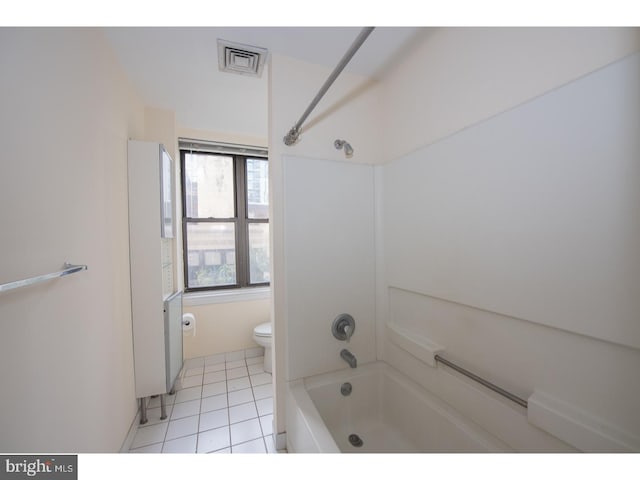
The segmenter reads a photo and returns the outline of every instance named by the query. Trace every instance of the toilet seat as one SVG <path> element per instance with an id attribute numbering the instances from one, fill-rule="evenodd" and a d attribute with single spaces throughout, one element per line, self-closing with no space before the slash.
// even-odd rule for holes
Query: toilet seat
<path id="1" fill-rule="evenodd" d="M 271 324 L 270 322 L 266 322 L 255 327 L 254 332 L 255 335 L 259 337 L 272 337 Z"/>

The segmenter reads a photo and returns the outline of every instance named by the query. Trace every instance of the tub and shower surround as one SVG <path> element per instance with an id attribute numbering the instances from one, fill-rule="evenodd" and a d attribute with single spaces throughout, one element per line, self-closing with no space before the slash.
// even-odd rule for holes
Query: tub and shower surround
<path id="1" fill-rule="evenodd" d="M 632 287 L 640 282 L 638 267 L 637 168 L 638 91 L 637 36 L 628 29 L 436 29 L 384 78 L 378 92 L 383 104 L 377 105 L 368 91 L 340 104 L 305 133 L 304 142 L 273 154 L 298 158 L 333 158 L 328 142 L 346 137 L 356 150 L 352 163 L 372 162 L 373 166 L 375 290 L 374 301 L 375 328 L 365 347 L 353 348 L 360 369 L 373 360 L 383 360 L 512 449 L 519 452 L 640 451 L 638 418 L 633 401 L 640 395 L 634 373 L 640 364 L 640 339 L 633 313 L 640 310 Z M 337 356 L 342 346 L 328 337 L 327 325 L 348 307 L 306 318 L 301 308 L 288 309 L 302 287 L 291 282 L 276 295 L 276 329 L 287 344 L 281 366 L 280 399 L 288 395 L 287 383 L 337 370 L 351 371 Z M 533 414 L 442 365 L 432 367 L 391 340 L 387 324 L 444 347 L 445 357 L 529 401 Z M 334 250 L 315 249 L 311 268 L 304 269 L 305 256 L 281 267 L 281 279 L 295 270 L 297 280 L 313 273 L 328 279 Z M 286 248 L 299 218 L 289 216 L 287 165 L 275 184 L 284 190 L 282 239 Z M 342 204 L 322 204 L 335 193 L 330 175 L 312 207 L 328 216 L 342 210 Z M 289 409 L 287 413 L 287 435 L 295 446 L 298 425 L 324 424 L 320 414 L 309 419 Z M 448 82 L 441 73 L 449 70 L 423 67 L 437 62 L 443 67 L 458 52 L 470 62 L 459 62 L 459 82 Z M 302 294 L 313 312 L 334 302 L 327 288 L 315 297 L 312 288 Z M 329 280 L 340 295 L 356 284 L 351 276 Z M 277 87 L 283 88 L 287 62 L 278 62 L 273 69 Z M 281 110 L 273 116 L 283 132 L 291 125 L 279 125 Z M 510 87 L 503 93 L 497 86 L 502 81 Z M 568 424 L 560 420 L 567 412 L 572 419 Z M 300 75 L 290 82 L 306 83 Z M 374 123 L 382 117 L 384 129 Z"/>
<path id="2" fill-rule="evenodd" d="M 640 283 L 638 200 L 638 174 L 640 111 L 635 107 L 640 101 L 640 55 L 636 52 L 533 99 L 380 167 L 383 193 L 380 209 L 383 222 L 384 280 L 377 292 L 389 315 L 376 324 L 380 332 L 389 325 L 444 347 L 447 357 L 529 401 L 529 410 L 513 416 L 514 409 L 493 407 L 486 394 L 444 367 L 433 370 L 385 334 L 382 359 L 402 371 L 519 451 L 533 451 L 640 452 L 640 421 L 635 400 L 640 394 L 637 372 L 640 362 L 640 325 L 637 321 L 640 299 L 632 287 Z"/>
<path id="3" fill-rule="evenodd" d="M 638 104 L 640 53 L 625 58 L 447 138 L 374 169 L 378 260 L 376 267 L 376 357 L 402 372 L 463 416 L 517 452 L 640 452 L 640 427 L 634 401 L 640 393 L 635 373 L 640 363 L 640 339 L 634 315 L 640 309 L 630 287 L 640 282 L 636 259 L 640 235 L 637 212 L 636 160 L 640 149 L 635 131 L 640 127 L 640 113 L 628 106 Z M 444 347 L 445 357 L 529 401 L 528 410 L 511 403 L 442 364 L 435 368 L 391 338 L 387 325 L 403 331 L 412 339 L 424 339 Z M 300 410 L 288 409 L 293 418 L 289 437 L 300 423 Z M 303 378 L 346 367 L 324 365 Z M 325 348 L 325 364 L 333 359 L 330 349 Z"/>
<path id="4" fill-rule="evenodd" d="M 284 241 L 287 247 L 285 266 L 285 281 L 288 304 L 281 319 L 287 324 L 286 373 L 287 382 L 298 381 L 311 376 L 346 368 L 359 372 L 361 365 L 375 361 L 375 304 L 374 175 L 373 166 L 299 157 L 285 157 L 283 161 L 285 184 L 285 210 Z M 342 314 L 347 314 L 355 320 L 355 328 L 347 341 L 337 339 L 332 333 L 332 322 Z M 297 414 L 287 412 L 283 415 L 286 420 L 287 445 L 297 445 L 297 451 L 307 451 L 307 447 L 296 444 L 297 429 L 296 422 Z M 357 360 L 357 368 L 350 368 L 340 354 L 346 348 Z M 280 396 L 282 407 L 288 394 L 288 384 Z"/>
<path id="5" fill-rule="evenodd" d="M 375 360 L 375 293 L 374 276 L 375 270 L 374 211 L 373 196 L 374 192 L 373 167 L 342 162 L 296 157 L 285 157 L 283 162 L 285 179 L 285 210 L 286 274 L 288 342 L 287 354 L 289 381 L 343 368 L 346 364 L 339 354 L 346 347 L 357 359 L 358 365 Z M 337 339 L 332 335 L 332 323 L 337 316 L 347 313 L 355 319 L 355 330 L 348 343 Z"/>

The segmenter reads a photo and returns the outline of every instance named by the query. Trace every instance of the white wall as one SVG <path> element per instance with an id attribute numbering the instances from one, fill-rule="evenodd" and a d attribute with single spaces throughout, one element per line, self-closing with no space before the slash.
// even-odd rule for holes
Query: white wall
<path id="1" fill-rule="evenodd" d="M 398 159 L 377 171 L 385 274 L 379 275 L 378 304 L 389 308 L 389 315 L 379 315 L 378 333 L 389 320 L 417 337 L 426 337 L 446 347 L 446 355 L 524 397 L 542 391 L 565 405 L 557 411 L 586 419 L 584 425 L 596 425 L 632 450 L 639 448 L 640 428 L 634 400 L 640 393 L 636 372 L 640 364 L 639 302 L 635 287 L 640 282 L 638 205 L 639 111 L 640 58 L 624 56 L 639 49 L 638 29 L 597 29 L 441 29 L 426 39 L 383 83 L 386 123 L 394 141 L 386 145 L 389 158 Z M 526 412 L 518 412 L 509 428 L 504 419 L 513 416 L 514 407 L 490 415 L 493 407 L 483 399 L 494 397 L 441 368 L 431 369 L 387 341 L 379 353 L 389 361 L 521 450 L 561 450 L 569 448 L 527 422 Z M 591 443 L 559 426 L 559 416 L 549 432 L 582 450 L 627 449 L 600 437 Z"/>
<path id="2" fill-rule="evenodd" d="M 637 50 L 640 43 L 640 28 L 468 28 L 438 28 L 426 30 L 422 40 L 415 43 L 398 62 L 394 64 L 381 83 L 382 124 L 385 140 L 382 144 L 384 161 L 390 161 L 498 113 L 502 112 L 620 58 Z"/>
<path id="3" fill-rule="evenodd" d="M 377 85 L 362 77 L 343 73 L 307 120 L 298 143 L 290 147 L 284 145 L 282 139 L 302 114 L 331 72 L 331 68 L 323 67 L 272 54 L 269 72 L 269 128 L 272 286 L 272 318 L 274 322 L 274 339 L 275 363 L 274 368 L 276 409 L 275 418 L 277 432 L 285 431 L 284 404 L 284 387 L 289 377 L 286 367 L 287 363 L 300 362 L 304 360 L 291 355 L 287 348 L 289 333 L 289 308 L 296 299 L 289 296 L 287 290 L 291 283 L 284 265 L 290 253 L 285 234 L 286 212 L 289 200 L 285 200 L 284 157 L 307 159 L 345 161 L 344 152 L 335 150 L 334 139 L 347 139 L 356 151 L 350 162 L 365 164 L 379 163 L 382 159 L 379 147 L 380 132 L 379 99 Z M 291 340 L 302 341 L 301 345 L 311 346 L 318 341 L 327 348 L 327 357 L 331 358 L 331 338 L 322 340 L 311 337 L 295 338 L 307 323 L 312 327 L 318 320 L 305 315 L 293 318 L 295 332 Z M 320 289 L 318 297 L 324 301 L 322 320 L 326 326 L 323 331 L 330 335 L 330 325 L 334 317 L 347 306 L 337 304 Z M 370 331 L 374 320 L 364 315 L 357 319 L 360 338 L 365 338 L 364 332 Z M 326 187 L 315 180 L 308 185 L 320 195 L 326 196 Z M 322 367 L 337 368 L 342 366 L 339 359 L 322 360 Z M 346 289 L 352 288 L 350 275 L 343 280 L 337 280 L 334 289 L 341 285 Z M 292 371 L 296 375 L 304 372 L 317 371 L 318 365 L 305 364 L 305 368 Z M 335 207 L 343 208 L 337 199 L 345 199 L 345 192 L 336 191 L 338 195 L 334 200 L 327 200 Z M 322 264 L 323 256 L 310 259 L 314 265 Z M 363 352 L 361 362 L 371 354 Z M 317 274 L 309 269 L 308 275 Z"/>
<path id="4" fill-rule="evenodd" d="M 177 146 L 178 141 L 177 134 L 176 116 L 174 111 L 145 106 L 145 131 L 144 140 L 160 143 L 164 145 L 167 151 L 174 161 L 174 165 L 179 162 L 179 152 Z"/>
<path id="5" fill-rule="evenodd" d="M 262 299 L 246 301 L 234 301 L 214 304 L 194 305 L 186 298 L 183 302 L 183 312 L 194 314 L 196 321 L 195 336 L 191 332 L 183 337 L 183 352 L 186 359 L 259 347 L 252 339 L 253 330 L 257 325 L 270 321 L 270 299 Z"/>
<path id="6" fill-rule="evenodd" d="M 344 347 L 354 354 L 360 364 L 375 360 L 375 338 L 374 281 L 375 275 L 373 170 L 371 166 L 287 156 L 284 160 L 284 191 L 285 295 L 287 299 L 287 351 L 288 367 L 287 380 L 293 380 L 348 367 L 339 354 Z M 332 321 L 343 312 L 352 315 L 355 321 L 355 331 L 349 343 L 334 338 L 331 332 Z"/>
<path id="7" fill-rule="evenodd" d="M 272 58 L 272 65 L 277 71 L 271 73 L 270 100 L 271 104 L 269 141 L 270 152 L 288 155 L 369 164 L 381 163 L 384 159 L 379 147 L 381 143 L 380 136 L 381 130 L 379 85 L 366 77 L 343 72 L 304 122 L 299 140 L 294 146 L 285 146 L 282 139 L 301 116 L 326 80 L 333 69 L 274 54 Z M 352 158 L 346 160 L 343 151 L 336 149 L 333 143 L 335 139 L 345 139 L 353 146 L 355 153 Z"/>
<path id="8" fill-rule="evenodd" d="M 89 270 L 64 278 L 0 295 L 0 378 L 4 387 L 0 399 L 0 452 L 116 452 L 120 448 L 137 410 L 134 393 L 129 278 L 127 202 L 127 138 L 144 134 L 144 108 L 116 62 L 100 33 L 95 29 L 4 28 L 0 30 L 0 91 L 3 99 L 0 114 L 0 135 L 3 151 L 0 176 L 1 262 L 0 283 L 58 270 L 65 261 L 87 264 Z"/>
<path id="9" fill-rule="evenodd" d="M 405 157 L 385 168 L 385 221 L 388 281 L 395 286 L 415 289 L 436 296 L 630 346 L 640 348 L 640 324 L 636 321 L 640 303 L 631 286 L 640 281 L 640 265 L 630 260 L 636 257 L 640 230 L 638 185 L 632 179 L 640 174 L 637 160 L 640 143 L 634 133 L 640 122 L 639 110 L 628 106 L 640 104 L 637 86 L 639 61 L 630 59 L 595 73 Z M 410 218 L 422 218 L 420 222 L 410 222 L 412 235 L 403 232 Z"/>
<path id="10" fill-rule="evenodd" d="M 264 147 L 268 144 L 268 140 L 266 136 L 259 136 L 247 134 L 241 131 L 235 132 L 228 132 L 204 130 L 191 128 L 187 128 L 181 125 L 178 125 L 177 130 L 177 136 L 180 138 L 187 138 L 210 141 Z"/>

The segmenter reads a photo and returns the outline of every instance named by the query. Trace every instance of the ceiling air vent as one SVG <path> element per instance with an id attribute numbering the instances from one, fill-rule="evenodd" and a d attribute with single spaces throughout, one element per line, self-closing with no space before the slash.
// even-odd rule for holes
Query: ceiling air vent
<path id="1" fill-rule="evenodd" d="M 224 72 L 234 73 L 243 75 L 259 77 L 261 76 L 265 60 L 268 50 L 263 48 L 240 44 L 220 39 L 218 39 L 218 53 L 219 69 Z"/>

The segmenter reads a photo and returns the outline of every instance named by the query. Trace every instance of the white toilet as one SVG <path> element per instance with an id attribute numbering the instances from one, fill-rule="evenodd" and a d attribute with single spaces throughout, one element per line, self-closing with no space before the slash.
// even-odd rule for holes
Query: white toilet
<path id="1" fill-rule="evenodd" d="M 254 328 L 253 339 L 256 343 L 265 348 L 264 359 L 264 371 L 268 373 L 272 373 L 272 356 L 271 352 L 272 348 L 272 329 L 271 322 L 267 322 L 259 325 Z"/>

